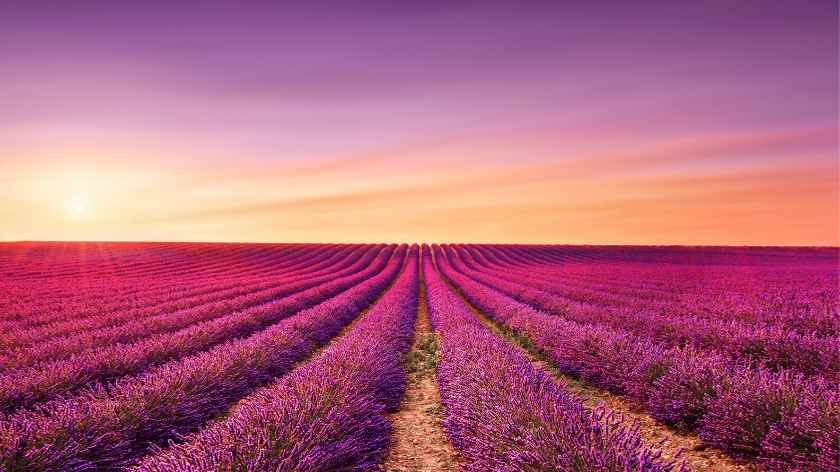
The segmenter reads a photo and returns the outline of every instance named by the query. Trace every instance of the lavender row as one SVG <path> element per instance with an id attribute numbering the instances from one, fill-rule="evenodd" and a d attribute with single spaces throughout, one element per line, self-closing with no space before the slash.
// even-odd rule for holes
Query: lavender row
<path id="1" fill-rule="evenodd" d="M 169 301 L 149 300 L 144 307 L 123 311 L 99 313 L 88 317 L 78 317 L 50 323 L 34 328 L 19 328 L 7 331 L 0 336 L 0 345 L 10 349 L 17 347 L 23 347 L 61 335 L 66 336 L 77 332 L 117 326 L 128 321 L 193 308 L 213 302 L 273 287 L 287 282 L 342 270 L 350 263 L 357 260 L 362 251 L 354 253 L 353 257 L 337 252 L 331 257 L 314 266 L 316 271 L 298 271 L 280 279 L 250 281 L 246 279 L 228 284 L 208 283 L 206 287 L 196 290 L 192 288 L 185 291 L 170 290 Z"/>
<path id="2" fill-rule="evenodd" d="M 641 306 L 632 305 L 616 309 L 586 303 L 576 303 L 553 294 L 544 292 L 521 283 L 512 282 L 491 272 L 479 270 L 466 254 L 449 251 L 449 258 L 453 268 L 475 280 L 517 300 L 549 313 L 553 313 L 580 323 L 601 324 L 633 333 L 668 347 L 690 346 L 699 350 L 719 352 L 737 361 L 751 362 L 775 371 L 793 369 L 808 375 L 823 376 L 836 382 L 840 380 L 840 337 L 827 337 L 799 334 L 778 326 L 763 327 L 731 321 L 717 321 L 688 316 L 668 315 L 647 311 Z"/>
<path id="3" fill-rule="evenodd" d="M 8 319 L 0 322 L 1 326 L 38 327 L 51 323 L 94 316 L 104 313 L 141 308 L 158 300 L 171 299 L 179 294 L 200 293 L 202 289 L 212 285 L 226 284 L 232 287 L 243 284 L 264 281 L 272 277 L 292 275 L 308 269 L 307 260 L 311 258 L 322 260 L 337 252 L 346 252 L 349 248 L 338 251 L 321 251 L 314 253 L 296 251 L 288 253 L 273 251 L 255 260 L 217 261 L 210 258 L 206 266 L 220 266 L 215 270 L 203 269 L 185 276 L 173 271 L 158 276 L 140 277 L 126 276 L 77 280 L 72 293 L 65 293 L 49 283 L 51 279 L 29 285 L 30 295 L 8 292 L 14 303 L 14 307 L 3 309 Z M 225 262 L 231 266 L 225 269 Z"/>
<path id="4" fill-rule="evenodd" d="M 196 430 L 213 418 L 225 412 L 231 404 L 281 375 L 335 335 L 377 297 L 399 273 L 402 263 L 402 248 L 383 271 L 336 297 L 304 311 L 248 338 L 230 341 L 207 352 L 159 367 L 137 377 L 124 378 L 108 389 L 100 388 L 76 398 L 47 403 L 36 412 L 20 412 L 0 424 L 0 463 L 17 470 L 53 470 L 76 471 L 124 467 L 144 455 L 155 445 L 160 446 Z"/>
<path id="5" fill-rule="evenodd" d="M 547 268 L 542 265 L 529 265 L 527 261 L 550 252 L 515 248 L 471 247 L 467 248 L 514 276 L 526 276 L 529 282 L 547 282 L 571 289 L 567 294 L 573 299 L 577 293 L 585 298 L 593 296 L 604 302 L 641 298 L 648 304 L 671 313 L 689 310 L 696 315 L 768 323 L 795 323 L 816 317 L 813 321 L 820 321 L 827 309 L 836 313 L 838 298 L 836 258 L 824 257 L 816 260 L 798 256 L 805 250 L 791 253 L 778 264 L 739 265 L 736 259 L 720 265 L 708 264 L 702 259 L 694 258 L 691 263 L 674 264 L 654 263 L 658 248 L 650 251 L 652 261 L 634 262 L 611 260 L 591 262 L 584 264 L 563 264 Z M 512 253 L 513 257 L 497 257 L 507 252 Z M 691 254 L 697 250 L 683 249 L 684 253 Z"/>
<path id="6" fill-rule="evenodd" d="M 100 280 L 114 274 L 115 267 L 122 269 L 129 268 L 133 270 L 163 267 L 168 260 L 176 267 L 191 262 L 194 266 L 199 259 L 194 256 L 207 254 L 213 247 L 205 245 L 200 250 L 191 244 L 182 244 L 177 247 L 165 244 L 153 243 L 123 243 L 117 244 L 63 243 L 59 244 L 43 243 L 19 244 L 16 251 L 4 254 L 13 259 L 3 266 L 5 278 L 17 282 L 49 281 L 67 284 L 69 280 L 64 276 L 77 276 L 83 273 Z"/>
<path id="7" fill-rule="evenodd" d="M 669 346 L 692 346 L 701 350 L 718 351 L 736 360 L 741 359 L 775 370 L 793 369 L 808 375 L 818 375 L 837 380 L 840 373 L 840 339 L 837 332 L 826 331 L 821 335 L 817 333 L 802 333 L 782 324 L 751 322 L 705 318 L 671 312 L 652 311 L 645 308 L 644 303 L 630 304 L 617 308 L 605 307 L 596 300 L 580 303 L 532 288 L 534 284 L 530 277 L 512 281 L 500 271 L 481 271 L 479 266 L 462 252 L 468 275 L 518 300 L 529 304 L 539 309 L 581 322 L 603 324 L 637 333 Z M 832 326 L 831 317 L 823 316 L 824 326 Z M 457 257 L 452 262 L 461 265 Z"/>
<path id="8" fill-rule="evenodd" d="M 583 275 L 569 269 L 584 267 L 588 269 L 596 264 L 591 263 L 583 264 L 574 264 L 564 261 L 556 261 L 546 257 L 545 251 L 539 250 L 526 250 L 519 248 L 498 248 L 486 246 L 466 246 L 488 262 L 517 275 L 526 275 L 542 281 L 560 283 L 571 288 L 577 288 L 584 286 L 608 295 L 627 295 L 631 296 L 641 293 L 653 292 L 666 296 L 670 293 L 660 289 L 649 281 L 635 279 L 625 280 L 619 276 L 619 280 L 615 280 L 604 277 L 593 280 L 588 276 L 589 269 Z"/>
<path id="9" fill-rule="evenodd" d="M 385 413 L 396 408 L 405 388 L 406 376 L 401 366 L 402 356 L 408 349 L 417 309 L 417 255 L 414 247 L 402 274 L 394 285 L 347 334 L 319 355 L 277 382 L 241 402 L 223 422 L 216 423 L 188 438 L 184 444 L 173 446 L 143 460 L 134 470 L 142 472 L 227 470 L 248 471 L 299 471 L 376 470 L 386 449 L 391 428 Z"/>
<path id="10" fill-rule="evenodd" d="M 480 264 L 510 281 L 517 281 L 538 289 L 558 294 L 574 302 L 622 309 L 628 305 L 663 316 L 688 316 L 715 321 L 723 320 L 745 326 L 773 326 L 805 334 L 836 335 L 840 326 L 840 317 L 837 310 L 839 301 L 836 275 L 826 263 L 815 267 L 800 265 L 762 268 L 734 266 L 716 267 L 689 265 L 672 267 L 648 264 L 643 268 L 623 263 L 610 263 L 599 268 L 593 264 L 584 265 L 585 270 L 599 276 L 597 280 L 577 281 L 570 279 L 576 271 L 569 266 L 557 267 L 552 276 L 537 274 L 532 268 L 513 268 L 508 264 L 501 264 L 493 258 L 493 251 L 483 248 L 468 248 L 460 252 L 473 256 Z M 630 285 L 640 280 L 655 281 L 660 289 L 643 288 L 631 289 L 614 284 L 599 287 L 607 277 L 614 278 L 619 284 Z"/>
<path id="11" fill-rule="evenodd" d="M 339 278 L 288 297 L 244 310 L 213 320 L 197 324 L 175 332 L 156 335 L 132 344 L 116 345 L 78 354 L 68 358 L 8 372 L 0 377 L 0 407 L 9 412 L 73 392 L 85 386 L 118 378 L 122 376 L 135 374 L 151 367 L 201 351 L 232 338 L 249 335 L 281 320 L 296 312 L 319 303 L 382 271 L 394 249 L 389 246 L 380 253 L 369 266 L 357 273 Z"/>
<path id="12" fill-rule="evenodd" d="M 224 245 L 204 244 L 180 244 L 167 248 L 159 243 L 130 243 L 102 244 L 101 248 L 111 252 L 104 260 L 89 261 L 85 243 L 71 243 L 64 246 L 70 249 L 59 254 L 39 253 L 26 262 L 16 261 L 7 266 L 6 280 L 23 285 L 30 283 L 49 283 L 53 286 L 70 289 L 82 278 L 86 287 L 94 287 L 116 278 L 134 277 L 148 279 L 172 274 L 191 275 L 213 266 L 223 271 L 215 262 L 233 262 L 247 258 L 256 253 L 283 253 L 318 249 L 320 245 L 278 245 L 258 246 L 243 244 Z M 16 245 L 22 249 L 30 245 Z M 23 255 L 18 251 L 17 256 Z"/>
<path id="13" fill-rule="evenodd" d="M 438 365 L 438 378 L 445 415 L 445 427 L 452 442 L 466 460 L 463 469 L 469 471 L 574 470 L 583 471 L 665 471 L 675 469 L 673 464 L 660 460 L 659 453 L 644 446 L 636 431 L 621 427 L 617 420 L 603 413 L 588 410 L 545 372 L 535 368 L 524 354 L 482 326 L 463 303 L 446 287 L 427 257 L 423 266 L 428 296 L 430 320 L 434 329 L 441 336 L 441 349 Z"/>
<path id="14" fill-rule="evenodd" d="M 150 289 L 161 289 L 164 285 L 136 285 L 137 281 L 165 282 L 184 278 L 177 273 L 179 266 L 178 260 L 169 261 L 161 258 L 157 264 L 169 264 L 165 273 L 140 277 L 130 272 L 137 267 L 136 263 L 124 261 L 120 265 L 115 264 L 114 269 L 119 269 L 119 276 L 107 276 L 100 274 L 81 280 L 67 279 L 57 276 L 31 281 L 20 281 L 14 278 L 10 278 L 4 281 L 3 286 L 5 292 L 15 295 L 15 297 L 0 301 L 0 305 L 6 313 L 9 307 L 18 307 L 13 312 L 17 316 L 29 314 L 28 306 L 38 310 L 50 309 L 50 303 L 62 306 L 75 301 L 92 298 L 96 300 L 106 300 L 114 295 L 113 288 L 120 287 L 120 294 L 128 297 L 146 292 Z M 219 256 L 205 260 L 195 260 L 193 264 L 200 268 L 198 272 L 192 272 L 190 279 L 206 276 L 215 278 L 219 272 L 230 273 L 232 268 L 240 266 L 250 271 L 254 268 L 251 264 L 242 266 L 242 261 L 236 261 L 240 257 L 234 253 L 227 256 Z M 308 251 L 297 248 L 284 251 L 268 251 L 260 258 L 282 264 L 295 259 L 305 258 Z M 27 296 L 34 282 L 49 289 L 45 292 L 37 292 Z M 55 271 L 57 263 L 51 262 L 51 266 Z M 84 292 L 79 292 L 80 284 L 84 287 Z M 173 254 L 172 259 L 178 259 Z"/>
<path id="15" fill-rule="evenodd" d="M 65 358 L 77 353 L 116 343 L 127 343 L 146 338 L 154 334 L 170 332 L 198 323 L 215 319 L 233 312 L 239 311 L 297 293 L 343 276 L 352 274 L 364 268 L 373 258 L 375 249 L 371 248 L 368 256 L 360 259 L 351 265 L 352 260 L 333 268 L 329 274 L 310 277 L 305 276 L 293 277 L 276 281 L 267 288 L 247 292 L 238 296 L 231 296 L 227 292 L 228 298 L 212 298 L 204 303 L 200 303 L 175 312 L 150 315 L 131 321 L 137 317 L 138 313 L 125 313 L 118 316 L 118 320 L 125 321 L 114 326 L 86 330 L 74 335 L 69 334 L 39 343 L 33 346 L 9 351 L 0 356 L 0 369 L 16 368 L 34 365 L 41 362 Z"/>
<path id="16" fill-rule="evenodd" d="M 688 289 L 685 284 L 676 282 L 687 282 L 689 278 L 684 276 L 669 280 L 670 284 L 666 288 L 663 280 L 641 276 L 625 263 L 617 262 L 602 264 L 597 263 L 548 265 L 535 259 L 542 255 L 542 251 L 529 251 L 518 249 L 504 249 L 460 247 L 488 269 L 501 272 L 510 280 L 520 280 L 527 277 L 527 283 L 531 286 L 563 295 L 571 300 L 586 302 L 594 299 L 600 304 L 611 306 L 619 306 L 624 303 L 644 301 L 657 307 L 666 309 L 673 306 Z M 501 256 L 510 253 L 506 258 Z M 681 275 L 691 275 L 690 272 Z"/>
<path id="17" fill-rule="evenodd" d="M 625 331 L 567 321 L 535 310 L 466 277 L 449 267 L 442 256 L 437 259 L 443 273 L 468 300 L 497 322 L 530 339 L 537 348 L 544 352 L 560 371 L 580 378 L 590 384 L 624 396 L 643 407 L 657 420 L 684 428 L 696 430 L 703 441 L 728 452 L 737 458 L 760 461 L 772 470 L 836 470 L 836 459 L 840 453 L 840 412 L 835 385 L 786 372 L 776 373 L 732 362 L 721 356 L 689 349 L 666 348 Z"/>
<path id="18" fill-rule="evenodd" d="M 209 285 L 217 285 L 221 282 L 233 286 L 248 282 L 250 273 L 246 272 L 234 278 L 208 277 L 202 274 L 197 274 L 187 279 L 172 275 L 166 277 L 144 278 L 129 286 L 129 291 L 117 292 L 115 284 L 109 284 L 97 290 L 86 287 L 82 290 L 76 289 L 76 295 L 73 299 L 65 294 L 54 294 L 52 290 L 42 292 L 37 302 L 26 303 L 5 315 L 8 319 L 0 322 L 0 327 L 6 329 L 11 327 L 26 328 L 39 327 L 48 323 L 70 319 L 77 319 L 93 315 L 135 308 L 138 302 L 143 305 L 176 299 L 189 292 L 178 290 L 176 284 L 188 283 L 187 289 L 199 291 Z M 320 257 L 309 259 L 305 254 L 297 255 L 292 259 L 285 257 L 277 261 L 270 259 L 266 262 L 275 266 L 274 275 L 293 274 L 300 272 L 299 268 L 318 263 L 333 255 L 325 251 Z M 246 266 L 251 271 L 255 271 L 257 266 L 252 263 Z M 49 297 L 57 297 L 58 301 L 49 304 Z M 233 273 L 236 264 L 228 268 L 229 273 Z M 252 280 L 265 280 L 265 276 L 259 276 Z"/>

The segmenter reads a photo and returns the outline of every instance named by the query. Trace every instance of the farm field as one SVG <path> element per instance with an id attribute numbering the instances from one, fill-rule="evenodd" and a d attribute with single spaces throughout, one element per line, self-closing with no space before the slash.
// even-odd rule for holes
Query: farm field
<path id="1" fill-rule="evenodd" d="M 0 471 L 330 471 L 334 470 L 599 471 L 840 471 L 840 297 L 838 248 L 517 245 L 441 244 L 0 243 Z"/>

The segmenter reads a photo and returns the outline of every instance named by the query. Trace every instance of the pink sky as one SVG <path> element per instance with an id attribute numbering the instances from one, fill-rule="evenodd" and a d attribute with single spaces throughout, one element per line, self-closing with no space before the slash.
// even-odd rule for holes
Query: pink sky
<path id="1" fill-rule="evenodd" d="M 400 5 L 369 1 L 353 8 L 308 2 L 303 6 L 211 2 L 199 9 L 156 3 L 85 2 L 81 5 L 12 1 L 0 5 L 0 106 L 0 240 L 404 241 L 840 245 L 838 179 L 838 34 L 836 1 L 712 2 L 604 2 L 532 4 L 491 2 Z"/>

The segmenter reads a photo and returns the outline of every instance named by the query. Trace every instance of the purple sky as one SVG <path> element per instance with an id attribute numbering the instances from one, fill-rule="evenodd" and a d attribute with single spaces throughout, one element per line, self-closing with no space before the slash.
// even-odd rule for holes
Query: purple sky
<path id="1" fill-rule="evenodd" d="M 143 184 L 150 197 L 179 206 L 178 213 L 207 215 L 226 201 L 225 210 L 319 196 L 351 196 L 406 185 L 421 190 L 437 179 L 434 174 L 414 181 L 415 173 L 430 169 L 462 186 L 472 184 L 470 168 L 528 172 L 541 166 L 596 167 L 606 172 L 615 169 L 626 179 L 709 175 L 713 177 L 779 171 L 822 177 L 837 168 L 838 72 L 838 9 L 836 1 L 572 2 L 357 2 L 306 2 L 292 7 L 289 2 L 66 2 L 0 1 L 0 167 L 16 187 L 0 194 L 0 204 L 9 218 L 46 211 L 55 203 L 33 197 L 39 174 L 70 166 L 94 180 L 110 178 L 96 173 L 100 165 L 129 174 L 136 168 L 175 176 L 176 183 L 153 180 Z M 809 218 L 824 216 L 822 226 L 807 225 L 789 241 L 757 238 L 734 226 L 732 242 L 827 243 L 837 242 L 836 182 L 822 183 L 823 193 L 808 200 Z M 266 182 L 265 192 L 243 195 L 241 182 L 269 173 L 282 179 L 293 169 L 337 163 L 382 179 L 360 179 L 351 170 L 311 182 L 313 191 L 268 192 L 283 182 Z M 18 226 L 8 238 L 61 239 L 63 232 L 80 237 L 124 239 L 113 218 L 95 225 Z M 465 216 L 485 209 L 476 202 L 486 192 L 488 205 L 508 206 L 513 201 L 489 188 L 467 198 L 453 187 Z M 616 200 L 631 211 L 638 193 L 651 190 L 638 181 L 632 192 L 587 195 L 583 204 Z M 154 231 L 130 228 L 149 238 L 207 238 L 206 229 Z M 251 239 L 285 239 L 274 228 L 255 222 Z M 695 241 L 671 232 L 674 242 L 722 242 L 720 229 Z M 506 226 L 500 214 L 498 239 L 528 240 Z M 394 237 L 448 237 L 441 231 L 394 233 Z M 603 235 L 583 233 L 570 238 L 607 243 Z M 227 225 L 231 220 L 206 218 L 204 229 Z M 626 234 L 626 242 L 652 242 L 656 237 Z M 139 220 L 154 211 L 150 208 L 132 208 Z M 550 195 L 533 206 L 556 204 L 557 195 Z M 174 189 L 190 189 L 173 203 Z M 355 178 L 359 186 L 335 187 Z M 156 220 L 167 220 L 167 214 L 154 210 Z M 757 205 L 773 205 L 773 199 L 764 197 Z M 660 234 L 669 231 L 663 218 Z M 325 217 L 325 224 L 343 224 Z"/>

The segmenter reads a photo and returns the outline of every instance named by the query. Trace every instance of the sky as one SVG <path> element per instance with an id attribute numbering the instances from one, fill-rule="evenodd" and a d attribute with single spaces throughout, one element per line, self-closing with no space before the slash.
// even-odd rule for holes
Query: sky
<path id="1" fill-rule="evenodd" d="M 106 240 L 316 242 L 371 242 L 394 241 L 607 244 L 840 245 L 840 170 L 838 166 L 838 3 L 833 0 L 767 1 L 415 2 L 131 2 L 0 0 L 0 240 Z"/>

